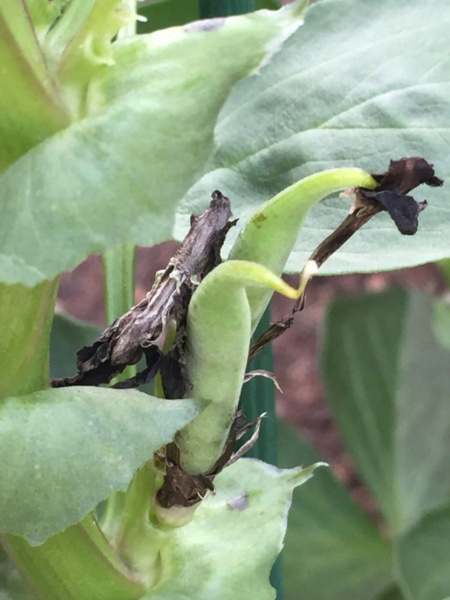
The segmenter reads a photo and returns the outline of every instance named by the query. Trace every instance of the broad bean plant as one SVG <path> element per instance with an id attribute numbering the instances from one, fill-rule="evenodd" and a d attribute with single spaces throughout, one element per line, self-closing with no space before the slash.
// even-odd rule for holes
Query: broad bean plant
<path id="1" fill-rule="evenodd" d="M 129 34 L 136 19 L 134 4 L 118 0 L 4 0 L 0 8 L 0 55 L 2 63 L 0 186 L 2 213 L 0 224 L 0 531 L 1 540 L 0 597 L 7 599 L 81 600 L 275 598 L 268 575 L 283 546 L 289 506 L 294 489 L 308 481 L 323 461 L 284 470 L 244 456 L 257 437 L 260 422 L 247 423 L 238 408 L 255 330 L 274 291 L 302 304 L 309 279 L 355 233 L 360 241 L 375 223 L 406 244 L 410 241 L 397 233 L 414 234 L 424 205 L 408 194 L 420 184 L 443 185 L 426 159 L 434 161 L 438 177 L 446 175 L 434 132 L 423 146 L 415 142 L 417 122 L 428 128 L 427 115 L 416 115 L 414 92 L 409 95 L 411 118 L 403 142 L 393 149 L 391 136 L 379 141 L 373 163 L 369 152 L 355 160 L 346 126 L 341 146 L 324 138 L 311 140 L 309 160 L 288 149 L 295 119 L 288 109 L 291 96 L 283 92 L 284 113 L 270 95 L 291 78 L 293 52 L 300 79 L 309 70 L 299 63 L 296 44 L 315 47 L 314 29 L 334 22 L 333 36 L 344 16 L 346 2 L 329 1 L 305 14 L 305 2 L 295 2 L 278 10 L 197 22 L 144 35 Z M 110 326 L 80 347 L 71 372 L 50 380 L 49 363 L 50 336 L 60 273 L 73 268 L 92 252 L 104 253 Z M 143 300 L 133 308 L 131 279 L 135 245 L 150 245 L 175 237 L 184 241 Z M 331 205 L 320 201 L 340 191 L 340 217 L 306 253 L 297 250 L 297 235 L 317 206 L 328 213 Z M 445 70 L 432 44 L 420 64 L 435 123 L 443 122 L 445 109 L 434 89 Z M 400 3 L 388 24 L 394 31 L 410 17 L 398 61 L 412 43 L 408 33 L 420 20 L 421 2 Z M 330 118 L 316 122 L 316 135 L 344 125 Z M 446 257 L 449 247 L 440 239 L 425 259 Z M 300 273 L 299 285 L 293 287 L 280 277 L 286 269 Z M 373 266 L 402 266 L 396 258 L 377 257 Z M 425 215 L 441 202 L 442 191 L 435 189 Z M 359 117 L 342 108 L 338 118 L 349 118 L 356 129 Z M 395 91 L 371 91 L 380 104 Z M 132 389 L 152 381 L 153 394 Z M 239 447 L 237 441 L 250 430 L 250 441 Z M 327 70 L 329 57 L 312 68 Z M 395 121 L 395 103 L 384 111 Z M 408 89 L 409 70 L 398 84 Z M 413 247 L 417 253 L 426 243 L 423 237 Z M 364 104 L 356 85 L 357 107 Z M 376 110 L 368 116 L 376 126 Z"/>

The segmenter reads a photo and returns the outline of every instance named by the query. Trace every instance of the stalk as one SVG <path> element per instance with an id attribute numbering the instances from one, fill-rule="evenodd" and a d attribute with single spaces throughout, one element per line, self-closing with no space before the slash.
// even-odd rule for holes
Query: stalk
<path id="1" fill-rule="evenodd" d="M 111 250 L 103 254 L 106 320 L 109 325 L 117 318 L 128 311 L 134 304 L 136 249 L 135 245 L 127 244 Z M 102 529 L 110 540 L 114 540 L 125 503 L 125 492 L 115 492 L 106 501 L 101 521 Z M 136 372 L 136 365 L 129 366 L 117 377 L 116 381 L 126 379 L 134 376 Z"/>
<path id="2" fill-rule="evenodd" d="M 102 600 L 107 597 L 111 600 L 136 600 L 142 596 L 144 590 L 143 585 L 118 558 L 97 526 L 94 517 L 88 516 L 83 521 L 54 536 L 39 546 L 32 546 L 23 538 L 10 534 L 1 536 L 1 542 L 6 551 L 26 580 L 39 596 L 48 600 L 72 600 L 86 598 Z M 0 322 L 9 324 L 0 338 L 0 363 L 1 381 L 0 398 L 23 395 L 46 388 L 49 382 L 48 358 L 50 333 L 58 281 L 54 280 L 42 283 L 34 288 L 17 285 L 11 286 L 0 284 Z"/>
<path id="3" fill-rule="evenodd" d="M 56 279 L 52 281 L 46 281 L 33 288 L 29 288 L 21 284 L 11 285 L 0 283 L 0 323 L 8 325 L 2 328 L 2 334 L 0 338 L 0 401 L 10 396 L 18 396 L 28 394 L 47 387 L 49 382 L 49 348 L 50 332 L 58 283 Z"/>
<path id="4" fill-rule="evenodd" d="M 91 600 L 138 600 L 145 592 L 145 587 L 118 558 L 99 529 L 93 515 L 88 515 L 83 521 L 52 537 L 40 546 L 31 546 L 25 539 L 11 535 L 2 536 L 2 542 L 6 550 L 28 582 L 38 595 L 46 600 L 80 600 L 85 598 Z"/>
<path id="5" fill-rule="evenodd" d="M 203 19 L 215 17 L 228 16 L 247 13 L 254 10 L 254 0 L 199 0 L 199 17 Z"/>
<path id="6" fill-rule="evenodd" d="M 105 298 L 105 308 L 106 321 L 109 326 L 116 319 L 127 312 L 134 305 L 135 293 L 135 272 L 137 247 L 132 244 L 125 244 L 104 253 L 102 257 L 103 261 Z M 125 505 L 125 492 L 116 492 L 107 499 L 101 521 L 102 529 L 109 539 L 113 539 L 117 532 L 117 528 Z M 118 39 L 136 34 L 136 20 L 132 19 L 126 26 L 119 30 Z M 115 380 L 118 381 L 133 377 L 136 373 L 136 366 L 132 365 L 127 367 Z M 136 13 L 137 7 L 137 0 L 127 0 L 128 8 L 131 14 Z"/>

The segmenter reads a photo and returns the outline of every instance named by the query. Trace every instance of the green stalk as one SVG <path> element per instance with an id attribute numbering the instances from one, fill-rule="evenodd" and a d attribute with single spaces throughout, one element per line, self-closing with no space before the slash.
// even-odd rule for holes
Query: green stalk
<path id="1" fill-rule="evenodd" d="M 125 313 L 134 305 L 135 291 L 135 272 L 137 247 L 132 244 L 124 244 L 103 254 L 105 301 L 105 310 L 106 320 L 108 325 Z M 102 529 L 111 541 L 115 537 L 125 505 L 126 494 L 122 492 L 115 492 L 106 502 L 101 521 Z M 120 38 L 136 34 L 136 22 L 134 18 L 128 25 L 120 30 L 118 34 Z M 126 367 L 121 375 L 117 377 L 118 381 L 133 377 L 136 373 L 136 365 Z M 128 0 L 128 8 L 131 13 L 136 13 L 136 0 Z"/>
<path id="2" fill-rule="evenodd" d="M 277 464 L 277 443 L 274 383 L 266 378 L 262 377 L 255 377 L 243 386 L 240 401 L 248 421 L 252 421 L 258 418 L 262 413 L 266 413 L 266 418 L 262 421 L 258 440 L 246 456 L 257 458 L 265 462 L 275 465 Z M 273 371 L 273 354 L 271 345 L 264 348 L 248 367 L 248 371 L 259 370 Z M 270 308 L 265 311 L 254 335 L 254 340 L 269 327 L 271 320 Z"/>
<path id="3" fill-rule="evenodd" d="M 136 247 L 131 244 L 127 244 L 106 252 L 103 256 L 105 299 L 105 306 L 106 320 L 108 325 L 127 311 L 134 305 L 135 281 Z"/>
<path id="4" fill-rule="evenodd" d="M 145 592 L 144 586 L 119 559 L 99 529 L 93 516 L 88 515 L 83 521 L 52 537 L 40 546 L 32 546 L 22 538 L 11 535 L 3 535 L 2 542 L 6 550 L 33 589 L 45 600 L 79 600 L 84 599 L 97 600 L 138 600 Z"/>
<path id="5" fill-rule="evenodd" d="M 256 458 L 270 464 L 277 465 L 277 428 L 275 394 L 274 383 L 263 377 L 255 377 L 243 386 L 241 394 L 240 404 L 249 422 L 258 418 L 263 413 L 267 413 L 262 422 L 258 439 L 246 456 Z M 272 345 L 267 345 L 249 366 L 248 370 L 260 370 L 273 371 L 273 356 Z M 273 567 L 271 575 L 271 582 L 277 593 L 277 600 L 282 600 L 282 576 L 280 559 L 278 559 Z M 254 340 L 267 329 L 271 321 L 271 314 L 269 306 L 261 319 L 254 336 Z"/>
<path id="6" fill-rule="evenodd" d="M 437 264 L 441 272 L 445 279 L 445 281 L 448 287 L 450 287 L 450 259 L 443 259 L 439 261 L 438 260 Z"/>
<path id="7" fill-rule="evenodd" d="M 106 322 L 110 324 L 134 305 L 136 248 L 134 245 L 129 244 L 118 247 L 103 254 Z M 110 540 L 115 537 L 125 503 L 125 492 L 115 492 L 106 502 L 101 521 L 102 529 Z M 136 366 L 128 366 L 116 380 L 121 380 L 135 376 Z"/>
<path id="8" fill-rule="evenodd" d="M 262 413 L 266 413 L 266 417 L 262 421 L 258 439 L 246 456 L 256 458 L 270 464 L 277 465 L 277 427 L 275 393 L 273 382 L 263 377 L 255 377 L 243 386 L 240 403 L 248 421 L 256 420 Z M 273 371 L 273 356 L 272 345 L 267 345 L 249 366 L 248 370 L 260 370 Z M 276 592 L 276 600 L 283 600 L 283 584 L 282 555 L 279 555 L 271 570 L 270 581 Z M 269 306 L 265 312 L 255 332 L 254 339 L 258 338 L 269 326 L 271 321 L 271 312 Z"/>
<path id="9" fill-rule="evenodd" d="M 26 580 L 39 595 L 47 600 L 73 600 L 83 598 L 103 600 L 106 596 L 111 600 L 132 600 L 140 598 L 143 592 L 143 586 L 118 559 L 97 526 L 92 516 L 88 516 L 83 521 L 54 536 L 39 546 L 32 546 L 23 538 L 12 535 L 3 535 L 0 540 L 6 551 Z M 8 286 L 0 283 L 0 323 L 5 324 L 0 337 L 0 364 L 1 380 L 0 399 L 10 396 L 19 396 L 46 388 L 49 382 L 48 362 L 50 333 L 58 281 L 46 281 L 32 289 L 21 285 Z"/>
<path id="10" fill-rule="evenodd" d="M 24 395 L 47 387 L 49 382 L 49 341 L 58 281 L 56 279 L 52 281 L 46 281 L 33 288 L 29 288 L 20 284 L 12 285 L 0 284 L 0 323 L 2 327 L 0 338 L 0 401 L 6 397 Z"/>
<path id="11" fill-rule="evenodd" d="M 199 17 L 202 19 L 248 13 L 254 10 L 254 0 L 199 0 Z"/>

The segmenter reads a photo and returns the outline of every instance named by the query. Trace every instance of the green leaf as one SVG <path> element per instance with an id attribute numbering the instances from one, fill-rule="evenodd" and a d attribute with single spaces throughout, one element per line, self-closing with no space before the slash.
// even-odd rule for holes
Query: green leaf
<path id="1" fill-rule="evenodd" d="M 350 452 L 360 472 L 377 498 L 385 516 L 395 534 L 414 524 L 427 512 L 448 502 L 450 491 L 450 479 L 445 451 L 450 433 L 450 414 L 448 408 L 450 389 L 450 351 L 443 348 L 433 334 L 433 301 L 424 295 L 402 291 L 394 291 L 385 294 L 339 300 L 332 305 L 327 320 L 323 361 L 325 380 L 331 408 Z"/>
<path id="2" fill-rule="evenodd" d="M 118 41 L 113 46 L 114 65 L 100 70 L 90 85 L 87 99 L 90 116 L 58 133 L 30 151 L 7 170 L 0 179 L 0 196 L 2 200 L 2 218 L 0 224 L 0 270 L 2 280 L 11 283 L 19 280 L 30 286 L 63 270 L 72 268 L 89 253 L 102 251 L 125 242 L 148 245 L 171 237 L 176 204 L 191 184 L 213 149 L 213 130 L 217 115 L 235 83 L 252 72 L 278 48 L 283 40 L 301 23 L 301 11 L 298 5 L 275 12 L 265 11 L 206 24 L 197 24 Z"/>
<path id="3" fill-rule="evenodd" d="M 176 431 L 194 418 L 200 412 L 200 405 L 193 400 L 169 401 L 153 398 L 139 392 L 87 387 L 73 387 L 45 391 L 6 400 L 0 412 L 0 477 L 2 484 L 0 491 L 0 531 L 24 536 L 33 544 L 39 544 L 52 535 L 76 522 L 114 491 L 126 489 L 134 472 L 159 448 L 171 441 Z"/>
<path id="4" fill-rule="evenodd" d="M 450 55 L 443 41 L 447 36 L 450 6 L 446 0 L 400 0 L 393 5 L 390 0 L 332 0 L 316 3 L 307 10 L 304 24 L 259 74 L 240 83 L 222 111 L 215 132 L 218 148 L 207 167 L 206 174 L 187 194 L 179 209 L 175 236 L 180 237 L 187 227 L 187 216 L 205 206 L 211 189 L 219 189 L 231 199 L 234 213 L 243 225 L 262 203 L 305 176 L 320 170 L 352 165 L 371 172 L 384 171 L 390 159 L 411 155 L 422 155 L 435 165 L 438 176 L 446 178 L 450 175 L 448 157 L 448 124 L 450 120 Z M 411 238 L 402 237 L 391 225 L 387 215 L 378 215 L 339 252 L 324 265 L 323 272 L 374 271 L 424 263 L 450 255 L 447 192 L 445 188 L 426 193 L 431 205 L 421 216 L 419 233 Z M 349 201 L 334 198 L 311 209 L 288 265 L 288 271 L 297 271 L 315 248 L 348 214 Z"/>
<path id="5" fill-rule="evenodd" d="M 208 496 L 200 505 L 190 523 L 173 531 L 170 543 L 171 577 L 164 581 L 153 594 L 146 596 L 150 600 L 183 600 L 190 597 L 199 600 L 235 600 L 239 598 L 254 598 L 260 600 L 274 600 L 275 594 L 269 583 L 269 575 L 272 565 L 281 549 L 286 526 L 286 519 L 293 489 L 310 478 L 315 468 L 282 470 L 253 459 L 242 459 L 222 472 L 215 480 L 216 493 Z"/>
<path id="6" fill-rule="evenodd" d="M 449 570 L 450 558 L 450 506 L 447 506 L 428 515 L 413 528 L 400 538 L 396 546 L 397 568 L 400 583 L 407 600 L 447 600 L 450 596 L 450 574 Z"/>
<path id="7" fill-rule="evenodd" d="M 389 544 L 383 539 L 375 525 L 356 503 L 352 501 L 347 491 L 336 481 L 328 470 L 320 470 L 309 484 L 296 491 L 290 513 L 283 559 L 286 600 L 378 600 L 380 593 L 393 583 L 391 571 L 391 552 Z M 320 460 L 320 455 L 307 444 L 288 426 L 279 421 L 279 462 L 283 467 Z"/>

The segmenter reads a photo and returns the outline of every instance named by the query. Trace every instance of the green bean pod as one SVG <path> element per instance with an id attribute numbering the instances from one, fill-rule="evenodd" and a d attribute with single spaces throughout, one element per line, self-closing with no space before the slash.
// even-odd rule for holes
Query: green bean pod
<path id="1" fill-rule="evenodd" d="M 341 168 L 324 171 L 305 178 L 287 188 L 262 205 L 243 228 L 232 249 L 229 258 L 233 260 L 244 260 L 257 262 L 267 267 L 277 274 L 281 274 L 294 247 L 298 234 L 308 210 L 315 204 L 327 196 L 350 187 L 362 187 L 373 190 L 378 184 L 369 174 L 359 168 Z M 252 315 L 252 332 L 255 329 L 270 300 L 272 294 L 271 290 L 252 289 L 247 293 Z M 301 264 L 299 270 L 303 269 Z"/>
<path id="2" fill-rule="evenodd" d="M 274 290 L 292 298 L 299 298 L 313 269 L 306 269 L 297 289 L 291 287 L 279 277 L 293 248 L 306 213 L 314 204 L 328 195 L 350 187 L 376 188 L 377 183 L 368 173 L 356 168 L 344 168 L 326 171 L 308 177 L 286 189 L 262 206 L 253 216 L 241 232 L 230 254 L 230 259 L 213 270 L 201 283 L 193 296 L 188 312 L 186 358 L 189 377 L 193 385 L 192 396 L 210 402 L 205 410 L 178 434 L 177 441 L 180 451 L 182 465 L 186 472 L 194 474 L 210 472 L 223 450 L 238 403 L 246 367 L 251 336 L 269 301 Z"/>
<path id="3" fill-rule="evenodd" d="M 187 366 L 190 379 L 193 385 L 192 396 L 208 401 L 209 405 L 194 421 L 180 432 L 176 440 L 181 452 L 182 465 L 185 471 L 193 474 L 209 472 L 220 456 L 230 428 L 238 402 L 246 367 L 251 334 L 251 312 L 247 295 L 249 289 L 258 288 L 262 290 L 269 288 L 292 298 L 297 298 L 300 292 L 290 286 L 264 266 L 246 261 L 227 261 L 218 266 L 202 282 L 191 300 L 187 324 Z"/>

